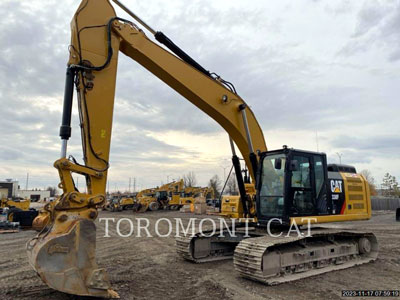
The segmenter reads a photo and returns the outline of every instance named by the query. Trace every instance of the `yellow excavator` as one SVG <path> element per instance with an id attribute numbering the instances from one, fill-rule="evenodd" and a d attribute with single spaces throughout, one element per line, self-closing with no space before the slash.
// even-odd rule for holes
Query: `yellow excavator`
<path id="1" fill-rule="evenodd" d="M 181 179 L 170 189 L 168 197 L 169 200 L 168 201 L 167 209 L 172 210 L 176 210 L 180 208 L 181 206 L 181 196 L 184 191 L 184 183 L 183 179 Z"/>
<path id="2" fill-rule="evenodd" d="M 29 210 L 31 202 L 30 199 L 15 199 L 13 200 L 5 198 L 1 198 L 3 199 L 0 199 L 0 208 L 17 208 L 24 211 Z"/>
<path id="3" fill-rule="evenodd" d="M 150 203 L 155 200 L 155 196 L 156 190 L 157 189 L 151 188 L 140 191 L 134 199 L 133 212 L 144 212 L 148 210 L 149 206 Z"/>
<path id="4" fill-rule="evenodd" d="M 232 158 L 239 190 L 238 215 L 250 222 L 253 229 L 248 235 L 217 237 L 206 237 L 199 234 L 178 238 L 177 243 L 178 251 L 185 259 L 197 262 L 233 258 L 236 270 L 245 277 L 266 283 L 274 284 L 361 264 L 376 259 L 378 249 L 376 237 L 372 233 L 322 228 L 314 228 L 311 235 L 306 235 L 275 238 L 267 234 L 268 224 L 275 228 L 289 226 L 295 222 L 299 225 L 307 223 L 307 218 L 312 218 L 315 224 L 346 221 L 365 220 L 371 218 L 371 209 L 368 185 L 364 177 L 339 165 L 328 166 L 325 154 L 288 148 L 268 152 L 262 131 L 252 111 L 237 93 L 233 85 L 216 74 L 208 71 L 191 58 L 165 35 L 153 29 L 117 0 L 112 0 L 137 21 L 139 25 L 116 16 L 113 6 L 108 0 L 83 0 L 71 21 L 71 45 L 66 77 L 63 112 L 60 134 L 62 140 L 61 157 L 54 164 L 60 175 L 60 187 L 64 191 L 50 210 L 50 223 L 40 234 L 26 244 L 30 264 L 49 287 L 66 293 L 78 295 L 117 298 L 118 294 L 112 290 L 106 271 L 97 265 L 95 257 L 97 207 L 104 203 L 107 178 L 118 55 L 121 52 L 136 61 L 216 121 L 229 134 L 232 152 Z M 67 157 L 67 142 L 71 135 L 71 114 L 74 86 L 76 86 L 83 145 L 84 164 L 80 164 L 72 157 Z M 74 183 L 73 172 L 86 177 L 87 193 L 80 192 Z M 243 156 L 250 175 L 243 177 L 235 145 Z M 152 41 L 139 26 L 143 27 L 153 34 L 158 43 Z M 254 185 L 255 193 L 246 194 L 246 184 Z"/>
<path id="5" fill-rule="evenodd" d="M 148 210 L 155 211 L 160 209 L 164 209 L 168 208 L 173 205 L 179 198 L 180 191 L 183 189 L 183 180 L 178 181 L 174 181 L 153 189 L 151 189 L 151 192 L 143 193 L 136 197 L 136 202 L 134 207 L 134 211 L 140 212 L 144 212 Z"/>
<path id="6" fill-rule="evenodd" d="M 132 209 L 134 206 L 134 198 L 129 196 L 126 196 L 120 195 L 118 196 L 114 196 L 110 199 L 108 200 L 106 205 L 104 206 L 104 210 L 115 212 Z"/>
<path id="7" fill-rule="evenodd" d="M 203 196 L 206 200 L 215 200 L 215 193 L 214 188 L 209 186 L 210 187 L 205 187 L 201 189 L 201 192 Z"/>
<path id="8" fill-rule="evenodd" d="M 199 187 L 187 187 L 183 189 L 180 196 L 180 203 L 181 205 L 188 204 L 192 204 L 195 202 L 195 198 L 200 196 L 201 195 L 202 195 L 203 188 Z"/>
<path id="9" fill-rule="evenodd" d="M 0 199 L 0 213 L 6 210 L 7 212 L 7 220 L 10 222 L 18 222 L 20 226 L 26 228 L 31 227 L 34 220 L 37 217 L 38 213 L 37 209 L 30 208 L 31 200 L 29 199 L 25 199 L 16 197 L 12 199 L 4 198 Z"/>
<path id="10" fill-rule="evenodd" d="M 207 199 L 214 198 L 215 196 L 213 188 L 207 187 L 189 187 L 183 188 L 183 180 L 182 182 L 182 188 L 179 192 L 175 192 L 170 198 L 170 200 L 168 204 L 168 209 L 173 210 L 177 210 L 183 206 L 184 205 L 190 204 L 194 204 L 196 200 L 197 197 L 204 197 L 206 201 Z"/>
<path id="11" fill-rule="evenodd" d="M 134 199 L 133 197 L 123 196 L 120 200 L 119 205 L 121 206 L 122 210 L 128 210 L 133 208 L 134 204 Z"/>

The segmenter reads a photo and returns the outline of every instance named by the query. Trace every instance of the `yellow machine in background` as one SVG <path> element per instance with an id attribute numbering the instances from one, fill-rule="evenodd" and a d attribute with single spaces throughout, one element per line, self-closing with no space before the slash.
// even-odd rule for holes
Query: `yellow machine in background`
<path id="1" fill-rule="evenodd" d="M 18 211 L 29 211 L 31 202 L 30 199 L 18 199 L 10 200 L 6 198 L 2 198 L 0 201 L 0 208 L 5 209 L 3 208 L 8 208 L 7 219 L 9 222 L 13 222 L 14 218 L 14 214 L 18 213 Z"/>
<path id="2" fill-rule="evenodd" d="M 179 204 L 181 206 L 187 204 L 193 204 L 196 196 L 200 191 L 201 188 L 199 187 L 187 187 L 180 193 Z"/>
<path id="3" fill-rule="evenodd" d="M 179 196 L 181 191 L 183 187 L 183 180 L 176 182 L 174 181 L 153 189 L 149 189 L 144 192 L 140 192 L 136 199 L 134 211 L 143 212 L 149 210 L 154 211 L 170 207 L 171 205 L 175 205 L 175 201 L 179 201 Z"/>
<path id="4" fill-rule="evenodd" d="M 27 228 L 31 227 L 34 220 L 38 214 L 38 211 L 30 207 L 31 203 L 31 199 L 21 199 L 23 198 L 9 199 L 4 198 L 0 200 L 0 211 L 7 210 L 7 220 L 10 222 L 18 222 L 20 227 Z"/>
<path id="5" fill-rule="evenodd" d="M 137 196 L 135 200 L 135 203 L 133 209 L 134 212 L 144 212 L 148 210 L 151 203 L 157 202 L 156 201 L 156 196 L 155 198 L 156 190 L 157 189 L 146 189 L 147 192 L 143 193 L 141 196 Z"/>
<path id="6" fill-rule="evenodd" d="M 119 196 L 114 196 L 108 200 L 107 201 L 105 205 L 103 206 L 103 210 L 106 210 L 114 212 L 131 209 L 133 209 L 135 203 L 133 197 L 129 197 L 121 195 L 117 195 Z"/>
<path id="7" fill-rule="evenodd" d="M 122 210 L 126 210 L 133 209 L 134 203 L 134 198 L 132 197 L 122 197 L 119 203 L 122 208 Z"/>
<path id="8" fill-rule="evenodd" d="M 220 215 L 226 218 L 233 218 L 237 219 L 244 218 L 244 213 L 242 203 L 240 200 L 240 196 L 236 195 L 224 195 L 221 199 L 221 211 Z M 245 184 L 246 194 L 250 196 L 248 197 L 254 198 L 256 193 L 256 192 L 255 188 L 253 184 Z M 254 214 L 254 208 L 255 210 L 254 206 L 252 209 L 252 213 Z"/>
<path id="9" fill-rule="evenodd" d="M 171 210 L 175 210 L 179 208 L 180 206 L 181 198 L 181 194 L 184 189 L 184 183 L 183 179 L 180 180 L 174 183 L 169 186 L 167 191 L 159 194 L 159 196 L 163 197 L 165 200 L 167 197 L 167 203 L 163 206 L 166 208 Z"/>
<path id="10" fill-rule="evenodd" d="M 203 188 L 202 188 L 201 192 L 203 196 L 206 200 L 206 201 L 209 200 L 215 200 L 215 193 L 214 188 L 210 187 L 205 187 Z"/>
<path id="11" fill-rule="evenodd" d="M 2 198 L 0 201 L 0 208 L 6 208 L 6 207 L 10 208 L 14 207 L 25 211 L 28 210 L 29 210 L 31 202 L 30 199 L 12 200 L 10 200 L 6 198 Z"/>
<path id="12" fill-rule="evenodd" d="M 206 199 L 214 199 L 215 197 L 214 189 L 210 187 L 185 187 L 180 193 L 176 193 L 173 197 L 172 195 L 170 202 L 169 200 L 169 208 L 172 210 L 176 210 L 186 204 L 194 204 L 197 197 L 203 197 Z"/>
<path id="13" fill-rule="evenodd" d="M 289 239 L 275 239 L 269 236 L 266 229 L 270 221 L 281 220 L 280 224 L 272 223 L 276 229 L 293 224 L 305 224 L 309 217 L 315 223 L 334 222 L 370 219 L 371 213 L 368 186 L 362 176 L 352 173 L 329 170 L 325 154 L 286 148 L 268 152 L 262 130 L 252 110 L 238 94 L 233 84 L 206 70 L 161 32 L 156 32 L 117 0 L 112 0 L 154 35 L 155 39 L 167 47 L 169 51 L 154 42 L 133 22 L 117 17 L 109 0 L 83 0 L 71 23 L 71 41 L 65 88 L 63 114 L 60 135 L 62 140 L 61 157 L 53 164 L 59 173 L 60 183 L 63 193 L 49 211 L 50 219 L 49 226 L 27 244 L 27 251 L 30 264 L 47 285 L 59 291 L 76 295 L 114 298 L 119 296 L 112 288 L 105 269 L 98 267 L 95 257 L 97 207 L 104 204 L 108 169 L 118 55 L 120 51 L 140 64 L 216 121 L 229 134 L 234 168 L 243 212 L 238 209 L 238 214 L 249 220 L 257 220 L 252 224 L 253 230 L 247 235 L 243 234 L 205 237 L 198 235 L 177 238 L 177 251 L 185 259 L 197 262 L 214 261 L 220 259 L 233 258 L 236 271 L 244 277 L 267 283 L 275 284 L 348 267 L 375 260 L 377 256 L 377 239 L 372 233 L 320 228 L 307 237 L 291 235 Z M 67 159 L 67 142 L 71 135 L 71 120 L 74 84 L 77 90 L 79 113 L 83 146 L 84 165 L 77 163 L 75 159 Z M 86 177 L 87 194 L 77 190 L 73 177 L 74 172 Z M 250 175 L 243 179 L 239 157 L 236 153 L 236 148 L 240 151 Z M 246 194 L 246 184 L 252 184 L 254 188 Z"/>
<path id="14" fill-rule="evenodd" d="M 136 196 L 134 200 L 133 211 L 136 212 L 143 212 L 147 211 L 150 203 L 155 199 L 154 197 L 156 192 L 154 188 L 148 188 L 150 189 L 145 189 L 139 192 Z"/>

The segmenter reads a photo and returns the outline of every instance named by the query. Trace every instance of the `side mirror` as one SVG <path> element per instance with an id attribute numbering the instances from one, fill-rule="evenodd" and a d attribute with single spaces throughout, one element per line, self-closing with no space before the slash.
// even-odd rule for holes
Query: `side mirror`
<path id="1" fill-rule="evenodd" d="M 293 171 L 298 171 L 299 169 L 299 164 L 298 160 L 291 160 L 290 163 L 290 170 Z"/>
<path id="2" fill-rule="evenodd" d="M 281 158 L 277 158 L 276 160 L 275 158 L 274 167 L 275 169 L 280 170 L 282 167 L 282 162 Z"/>

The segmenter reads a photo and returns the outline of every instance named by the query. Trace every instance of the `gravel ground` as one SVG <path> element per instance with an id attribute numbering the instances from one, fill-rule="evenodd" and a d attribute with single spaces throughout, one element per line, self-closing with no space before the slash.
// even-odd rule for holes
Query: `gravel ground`
<path id="1" fill-rule="evenodd" d="M 115 225 L 110 224 L 110 237 L 104 237 L 104 223 L 97 222 L 97 259 L 100 266 L 107 269 L 113 288 L 119 293 L 122 299 L 260 299 L 341 299 L 341 290 L 400 290 L 400 222 L 395 222 L 394 212 L 375 212 L 371 220 L 330 225 L 336 227 L 366 230 L 374 232 L 378 239 L 380 246 L 378 261 L 345 270 L 332 272 L 318 276 L 276 286 L 267 286 L 241 278 L 234 271 L 232 260 L 202 264 L 194 264 L 183 260 L 175 253 L 175 242 L 173 237 L 136 237 L 134 232 L 132 237 L 122 238 L 117 235 Z M 41 282 L 29 265 L 25 252 L 25 242 L 35 235 L 34 231 L 26 230 L 18 233 L 0 234 L 0 299 L 84 299 L 54 291 Z M 182 218 L 186 220 L 195 215 L 166 211 L 152 212 L 134 215 L 128 211 L 118 213 L 100 212 L 100 217 L 130 218 L 135 221 L 135 217 L 147 217 L 152 225 L 160 218 Z M 167 233 L 167 224 L 164 220 L 159 227 L 161 233 Z M 128 233 L 127 222 L 121 222 L 121 233 Z M 155 235 L 154 226 L 150 226 L 150 232 Z"/>

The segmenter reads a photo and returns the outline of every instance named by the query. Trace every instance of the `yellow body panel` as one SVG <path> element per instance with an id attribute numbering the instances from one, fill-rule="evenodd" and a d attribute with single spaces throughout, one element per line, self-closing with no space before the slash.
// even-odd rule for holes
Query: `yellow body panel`
<path id="1" fill-rule="evenodd" d="M 29 210 L 31 201 L 28 199 L 17 201 L 5 199 L 1 199 L 0 202 L 0 208 L 10 207 L 14 207 L 18 208 L 22 210 Z"/>
<path id="2" fill-rule="evenodd" d="M 322 216 L 318 216 L 296 217 L 290 218 L 292 224 L 294 222 L 299 225 L 307 224 L 309 222 L 312 224 L 336 222 L 340 222 L 358 220 L 366 220 L 371 218 L 371 205 L 369 184 L 363 175 L 351 173 L 340 173 L 343 180 L 343 184 L 345 199 L 342 211 L 338 214 Z"/>
<path id="3" fill-rule="evenodd" d="M 182 199 L 179 194 L 173 194 L 171 197 L 170 201 L 169 202 L 170 207 L 172 205 L 181 205 L 181 199 Z"/>
<path id="4" fill-rule="evenodd" d="M 220 215 L 226 218 L 233 218 L 240 219 L 244 218 L 244 213 L 242 203 L 240 200 L 240 196 L 231 195 L 229 196 L 223 196 L 221 202 L 221 211 Z M 252 199 L 254 199 L 256 192 L 255 188 L 253 184 L 245 184 L 246 194 Z M 255 209 L 254 204 L 250 203 L 250 213 L 255 216 Z"/>
<path id="5" fill-rule="evenodd" d="M 134 199 L 129 197 L 125 198 L 123 198 L 120 200 L 120 204 L 121 206 L 132 205 L 134 204 Z"/>
<path id="6" fill-rule="evenodd" d="M 188 187 L 186 188 L 185 188 L 180 197 L 179 202 L 180 205 L 190 204 L 194 204 L 197 197 L 203 197 L 207 199 L 209 198 L 214 199 L 215 195 L 213 188 L 209 187 Z"/>
<path id="7" fill-rule="evenodd" d="M 45 204 L 44 207 L 39 210 L 39 213 L 37 217 L 33 220 L 32 227 L 35 230 L 40 231 L 48 224 L 50 220 L 51 212 L 54 208 L 54 206 L 56 202 L 54 201 L 53 201 Z"/>
<path id="8" fill-rule="evenodd" d="M 343 214 L 346 215 L 354 215 L 361 214 L 359 215 L 367 214 L 369 219 L 371 216 L 371 211 L 370 192 L 369 185 L 364 176 L 360 174 L 344 173 L 340 173 L 343 179 L 345 194 L 345 201 L 346 205 Z"/>
<path id="9" fill-rule="evenodd" d="M 155 199 L 157 198 L 150 196 L 144 196 L 137 198 L 137 203 L 139 203 L 143 205 L 147 204 L 148 205 L 150 203 L 157 200 Z"/>
<path id="10" fill-rule="evenodd" d="M 295 223 L 294 222 L 298 225 L 303 225 L 308 224 L 309 221 L 311 225 L 312 224 L 326 223 L 337 222 L 353 221 L 358 220 L 366 220 L 370 218 L 367 214 L 348 214 L 344 215 L 336 215 L 316 216 L 294 217 L 290 218 L 291 223 Z"/>
<path id="11" fill-rule="evenodd" d="M 233 218 L 238 219 L 242 217 L 243 217 L 243 209 L 240 200 L 240 196 L 223 196 L 221 202 L 222 200 L 221 207 L 221 211 L 220 215 L 226 218 Z"/>

